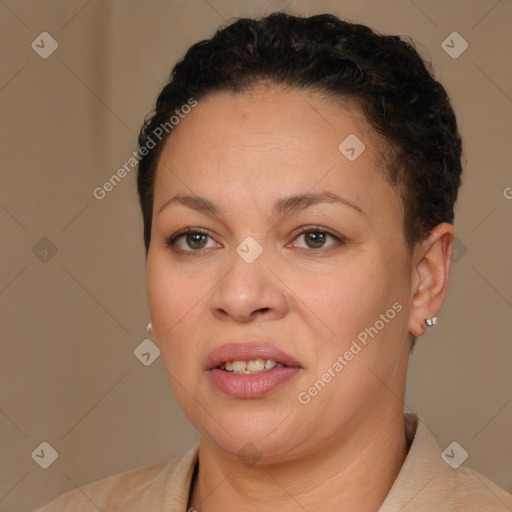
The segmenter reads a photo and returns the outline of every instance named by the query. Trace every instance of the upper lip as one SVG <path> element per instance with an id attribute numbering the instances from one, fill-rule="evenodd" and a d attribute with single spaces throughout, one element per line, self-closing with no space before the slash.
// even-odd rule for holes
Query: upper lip
<path id="1" fill-rule="evenodd" d="M 302 367 L 296 359 L 266 342 L 254 341 L 245 341 L 243 342 L 231 342 L 215 348 L 209 355 L 206 362 L 206 369 L 208 370 L 216 368 L 227 362 L 234 361 L 248 361 L 256 359 L 272 360 L 290 367 Z"/>

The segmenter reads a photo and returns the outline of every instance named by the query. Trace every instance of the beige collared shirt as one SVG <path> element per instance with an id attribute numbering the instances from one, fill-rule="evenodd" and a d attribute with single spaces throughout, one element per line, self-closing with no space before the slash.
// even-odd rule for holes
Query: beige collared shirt
<path id="1" fill-rule="evenodd" d="M 402 467 L 388 495 L 378 512 L 466 512 L 481 511 L 512 512 L 512 496 L 482 475 L 463 466 L 453 469 L 442 459 L 440 449 L 425 425 L 417 415 L 405 414 L 405 427 L 410 449 Z M 70 491 L 35 512 L 186 512 L 192 477 L 198 458 L 198 446 L 196 445 L 180 458 L 116 474 Z M 458 455 L 450 451 L 448 457 Z"/>

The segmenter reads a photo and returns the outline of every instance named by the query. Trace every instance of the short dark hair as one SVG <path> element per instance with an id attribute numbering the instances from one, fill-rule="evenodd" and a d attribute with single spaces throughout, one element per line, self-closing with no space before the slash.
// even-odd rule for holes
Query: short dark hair
<path id="1" fill-rule="evenodd" d="M 139 148 L 147 148 L 139 161 L 138 176 L 138 191 L 143 217 L 146 257 L 150 246 L 153 206 L 153 190 L 158 159 L 172 128 L 170 121 L 175 112 L 211 93 L 224 91 L 239 92 L 249 91 L 260 83 L 316 92 L 335 100 L 347 100 L 359 107 L 374 130 L 382 159 L 380 170 L 385 178 L 399 193 L 404 214 L 403 233 L 410 252 L 418 242 L 424 240 L 435 226 L 443 222 L 454 223 L 454 207 L 461 182 L 462 167 L 461 162 L 462 146 L 455 115 L 443 85 L 434 79 L 430 64 L 424 62 L 411 43 L 396 35 L 381 35 L 364 25 L 343 21 L 330 14 L 301 17 L 280 13 L 274 13 L 258 20 L 242 18 L 217 31 L 213 37 L 194 44 L 172 70 L 169 81 L 158 96 L 155 109 L 145 120 L 139 135 Z M 412 349 L 417 338 L 409 334 Z"/>
<path id="2" fill-rule="evenodd" d="M 169 126 L 169 118 L 192 99 L 199 100 L 208 94 L 222 91 L 243 92 L 263 83 L 318 92 L 328 96 L 352 101 L 362 110 L 381 142 L 384 176 L 399 192 L 404 212 L 404 236 L 410 251 L 420 241 L 424 240 L 438 223 L 454 221 L 454 207 L 461 181 L 462 166 L 461 161 L 462 146 L 454 112 L 446 92 L 412 45 L 401 37 L 380 35 L 366 26 L 343 21 L 330 14 L 300 17 L 282 13 L 274 13 L 260 19 L 240 19 L 217 31 L 213 37 L 194 44 L 172 70 L 169 81 L 158 96 L 155 109 L 145 120 L 139 135 L 140 148 L 147 147 L 153 133 L 163 125 Z M 146 256 L 150 246 L 155 171 L 164 144 L 171 131 L 167 129 L 138 162 L 138 193 L 143 216 Z"/>

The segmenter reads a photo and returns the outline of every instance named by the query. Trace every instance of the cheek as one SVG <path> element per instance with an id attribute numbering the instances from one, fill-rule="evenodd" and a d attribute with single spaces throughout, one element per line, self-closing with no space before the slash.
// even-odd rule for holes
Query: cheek
<path id="1" fill-rule="evenodd" d="M 155 329 L 161 332 L 164 327 L 168 328 L 177 323 L 179 319 L 184 318 L 188 312 L 192 310 L 194 305 L 205 292 L 207 284 L 203 278 L 197 272 L 186 275 L 177 267 L 172 265 L 164 252 L 160 254 L 149 255 L 146 270 L 146 290 L 152 321 Z"/>
<path id="2" fill-rule="evenodd" d="M 331 336 L 340 336 L 340 341 L 350 335 L 357 334 L 357 330 L 365 326 L 369 321 L 380 313 L 382 308 L 391 307 L 386 303 L 391 300 L 389 296 L 392 289 L 390 279 L 382 265 L 377 264 L 373 256 L 369 255 L 346 262 L 337 268 L 329 268 L 327 272 L 305 279 L 295 279 L 293 287 L 296 291 L 297 304 L 303 304 L 302 308 L 311 310 L 324 322 L 331 332 Z"/>
<path id="3" fill-rule="evenodd" d="M 368 385 L 368 367 L 387 367 L 393 363 L 387 359 L 392 359 L 395 351 L 391 345 L 402 338 L 399 333 L 403 326 L 404 307 L 394 306 L 403 312 L 398 312 L 392 307 L 399 299 L 400 278 L 396 269 L 390 268 L 387 261 L 368 254 L 355 261 L 348 263 L 341 269 L 330 271 L 328 276 L 315 279 L 316 285 L 303 286 L 301 292 L 305 298 L 302 307 L 303 315 L 309 315 L 313 338 L 319 340 L 320 333 L 327 332 L 320 350 L 316 350 L 318 371 L 331 367 L 339 356 L 350 350 L 358 352 L 344 372 L 345 379 L 338 379 L 333 388 L 340 386 L 350 389 L 358 389 Z M 317 317 L 321 319 L 321 323 L 317 321 Z"/>
<path id="4" fill-rule="evenodd" d="M 208 291 L 214 286 L 215 281 L 204 272 L 183 273 L 180 269 L 169 264 L 164 255 L 156 255 L 148 259 L 146 270 L 146 289 L 151 320 L 156 340 L 162 353 L 162 358 L 172 364 L 172 361 L 183 361 L 183 357 L 191 357 L 195 352 L 187 349 L 201 334 L 202 327 L 205 323 Z"/>

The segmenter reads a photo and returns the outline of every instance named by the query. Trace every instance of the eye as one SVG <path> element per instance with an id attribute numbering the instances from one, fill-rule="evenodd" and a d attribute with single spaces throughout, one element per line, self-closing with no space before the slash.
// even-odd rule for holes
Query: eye
<path id="1" fill-rule="evenodd" d="M 173 248 L 176 252 L 197 252 L 203 249 L 208 249 L 214 247 L 221 247 L 218 243 L 213 240 L 206 230 L 195 228 L 188 228 L 173 235 L 167 240 L 166 245 Z"/>
<path id="2" fill-rule="evenodd" d="M 305 227 L 300 229 L 300 234 L 296 237 L 292 243 L 294 247 L 297 247 L 309 249 L 324 249 L 342 243 L 342 238 L 322 229 Z"/>

